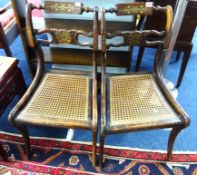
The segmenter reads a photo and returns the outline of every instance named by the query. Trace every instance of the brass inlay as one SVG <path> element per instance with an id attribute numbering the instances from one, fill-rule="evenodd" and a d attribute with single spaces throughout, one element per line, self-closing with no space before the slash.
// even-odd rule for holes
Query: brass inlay
<path id="1" fill-rule="evenodd" d="M 145 39 L 143 35 L 140 33 L 134 33 L 132 34 L 128 34 L 126 40 L 127 44 L 130 45 L 138 45 L 142 44 L 142 46 L 144 42 L 145 44 L 145 40 L 143 39 Z"/>
<path id="2" fill-rule="evenodd" d="M 76 14 L 80 14 L 82 9 L 82 5 L 81 3 L 69 2 L 60 2 L 46 1 L 45 4 L 45 9 L 47 13 L 61 13 Z"/>
<path id="3" fill-rule="evenodd" d="M 116 5 L 117 11 L 117 15 L 149 15 L 153 13 L 153 3 L 151 2 L 146 3 L 144 2 L 136 2 L 132 3 L 124 3 L 118 4 Z"/>
<path id="4" fill-rule="evenodd" d="M 75 32 L 71 32 L 66 30 L 55 30 L 52 32 L 54 37 L 54 42 L 57 44 L 74 44 L 75 42 L 75 37 L 74 39 Z"/>
<path id="5" fill-rule="evenodd" d="M 130 15 L 135 14 L 145 14 L 146 13 L 146 9 L 144 5 L 136 6 L 131 5 L 127 5 L 125 8 L 119 9 L 119 13 L 124 14 Z"/>
<path id="6" fill-rule="evenodd" d="M 149 123 L 161 121 L 168 119 L 179 121 L 177 116 L 166 101 L 164 97 L 163 97 L 155 83 L 151 74 L 144 74 L 140 75 L 135 75 L 115 76 L 110 78 L 110 110 L 111 120 L 110 124 L 113 126 L 119 125 L 138 124 Z"/>

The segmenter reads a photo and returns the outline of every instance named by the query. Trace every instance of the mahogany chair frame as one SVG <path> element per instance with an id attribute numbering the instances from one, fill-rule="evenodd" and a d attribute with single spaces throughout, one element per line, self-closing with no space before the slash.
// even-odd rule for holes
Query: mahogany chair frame
<path id="1" fill-rule="evenodd" d="M 100 166 L 103 166 L 104 142 L 106 134 L 112 134 L 124 132 L 144 130 L 167 128 L 172 128 L 169 138 L 168 142 L 167 155 L 167 160 L 171 160 L 173 145 L 177 135 L 181 130 L 189 125 L 190 121 L 188 116 L 185 112 L 173 97 L 165 85 L 165 81 L 162 73 L 162 66 L 165 62 L 165 58 L 171 37 L 172 23 L 173 19 L 173 15 L 172 8 L 169 6 L 164 7 L 154 6 L 148 7 L 143 3 L 139 3 L 121 4 L 117 4 L 116 8 L 112 8 L 108 10 L 103 9 L 102 12 L 101 28 L 102 42 L 102 51 L 103 55 L 102 60 L 102 74 L 101 97 L 101 124 L 100 147 Z M 165 101 L 176 115 L 176 120 L 163 118 L 159 118 L 162 120 L 166 120 L 162 122 L 155 118 L 156 121 L 150 122 L 147 116 L 147 122 L 141 123 L 137 121 L 135 124 L 133 117 L 134 113 L 130 112 L 130 123 L 125 122 L 124 115 L 127 115 L 123 112 L 119 117 L 122 121 L 113 125 L 112 122 L 114 120 L 111 116 L 112 111 L 112 107 L 115 102 L 111 99 L 111 95 L 112 78 L 120 77 L 120 79 L 125 76 L 129 77 L 142 76 L 146 74 L 153 76 L 153 81 L 157 87 L 157 89 L 162 95 Z M 153 46 L 158 48 L 155 56 L 153 70 L 151 73 L 130 73 L 119 75 L 106 74 L 107 51 L 110 47 L 129 46 L 136 46 L 149 46 L 147 47 Z M 137 30 L 131 31 L 118 31 L 114 34 L 106 32 L 105 13 L 114 13 L 117 15 L 150 15 L 156 11 L 163 11 L 166 15 L 167 18 L 165 31 L 161 31 L 149 30 L 141 31 Z M 123 43 L 110 43 L 108 40 L 117 36 L 123 37 Z M 124 94 L 129 94 L 126 87 L 123 91 L 119 92 L 114 91 L 112 92 L 117 94 L 123 93 L 117 98 L 121 98 Z M 122 112 L 123 108 L 120 106 L 117 110 Z M 137 110 L 143 110 L 140 105 Z M 143 113 L 144 117 L 146 117 L 146 113 Z M 126 103 L 126 101 L 121 101 L 122 103 Z M 152 40 L 155 36 L 156 40 Z M 129 102 L 131 108 L 133 107 Z M 131 103 L 135 103 L 135 99 L 134 101 Z M 129 79 L 126 83 L 128 83 Z"/>
<path id="2" fill-rule="evenodd" d="M 97 80 L 97 63 L 98 41 L 98 8 L 96 7 L 94 8 L 84 7 L 82 3 L 62 2 L 55 2 L 59 6 L 65 7 L 64 10 L 58 13 L 67 14 L 69 13 L 81 15 L 84 12 L 88 13 L 90 12 L 94 14 L 93 25 L 92 32 L 88 32 L 81 30 L 74 29 L 72 30 L 49 28 L 38 30 L 33 29 L 31 12 L 35 9 L 42 10 L 50 10 L 51 14 L 52 13 L 58 12 L 53 8 L 54 2 L 49 1 L 46 1 L 45 5 L 37 7 L 30 3 L 27 4 L 26 15 L 26 32 L 30 47 L 35 50 L 37 61 L 37 68 L 36 73 L 31 84 L 26 92 L 14 108 L 9 115 L 9 120 L 21 133 L 24 139 L 25 145 L 25 151 L 29 159 L 31 157 L 31 153 L 30 142 L 28 131 L 26 125 L 44 126 L 53 127 L 67 128 L 82 129 L 87 129 L 92 131 L 92 161 L 95 166 L 96 164 L 96 148 L 98 128 L 97 119 Z M 45 118 L 30 117 L 30 114 L 25 115 L 22 115 L 28 105 L 34 97 L 36 92 L 43 82 L 43 77 L 46 72 L 44 66 L 44 59 L 45 55 L 43 54 L 41 44 L 52 44 L 50 43 L 61 44 L 72 44 L 84 47 L 90 47 L 92 51 L 92 72 L 88 72 L 51 70 L 51 74 L 54 73 L 71 76 L 74 75 L 78 77 L 86 77 L 89 81 L 89 85 L 87 85 L 88 90 L 89 94 L 88 101 L 89 99 L 88 106 L 87 119 L 84 121 L 77 120 L 70 118 L 62 119 L 57 117 L 49 118 L 45 117 Z M 48 40 L 38 39 L 34 36 L 40 34 L 46 34 L 51 35 L 52 38 Z M 79 35 L 82 35 L 91 39 L 92 42 L 80 42 Z M 73 8 L 67 8 L 68 6 Z M 80 108 L 80 105 L 77 107 Z"/>

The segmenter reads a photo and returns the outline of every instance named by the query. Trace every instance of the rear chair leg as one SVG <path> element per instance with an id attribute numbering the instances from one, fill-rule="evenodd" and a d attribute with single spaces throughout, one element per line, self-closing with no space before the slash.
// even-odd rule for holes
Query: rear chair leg
<path id="1" fill-rule="evenodd" d="M 171 160 L 172 152 L 174 143 L 177 136 L 183 128 L 181 127 L 174 127 L 176 128 L 172 128 L 169 138 L 168 143 L 167 159 L 169 162 Z"/>
<path id="2" fill-rule="evenodd" d="M 101 134 L 100 139 L 100 159 L 99 163 L 101 168 L 103 167 L 103 159 L 104 147 L 104 143 L 105 135 L 103 134 Z"/>
<path id="3" fill-rule="evenodd" d="M 176 57 L 175 61 L 177 62 L 179 60 L 181 53 L 180 51 L 177 51 Z"/>
<path id="4" fill-rule="evenodd" d="M 93 161 L 93 165 L 96 166 L 96 155 L 97 141 L 97 131 L 95 132 L 93 132 L 93 141 L 92 154 Z"/>
<path id="5" fill-rule="evenodd" d="M 139 71 L 142 60 L 144 52 L 145 47 L 144 49 L 144 47 L 140 47 L 138 53 L 136 65 L 135 70 L 136 72 Z"/>

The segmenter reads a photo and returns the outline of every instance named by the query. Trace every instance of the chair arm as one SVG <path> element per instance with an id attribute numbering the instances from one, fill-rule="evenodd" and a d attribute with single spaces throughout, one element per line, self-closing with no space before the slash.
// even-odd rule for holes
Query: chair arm
<path id="1" fill-rule="evenodd" d="M 0 14 L 4 13 L 4 12 L 12 7 L 11 4 L 11 2 L 8 3 L 1 8 L 0 9 Z"/>
<path id="2" fill-rule="evenodd" d="M 186 127 L 190 124 L 190 120 L 188 115 L 183 109 L 172 95 L 170 91 L 168 89 L 165 82 L 164 77 L 161 70 L 159 65 L 161 65 L 160 57 L 159 59 L 158 56 L 155 60 L 155 73 L 156 71 L 155 77 L 157 81 L 158 85 L 163 93 L 167 101 L 168 101 L 175 111 L 181 118 L 184 123 L 184 127 Z"/>

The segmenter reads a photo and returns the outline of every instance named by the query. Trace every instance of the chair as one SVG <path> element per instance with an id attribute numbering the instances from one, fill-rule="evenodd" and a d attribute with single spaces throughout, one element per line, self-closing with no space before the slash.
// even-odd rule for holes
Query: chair
<path id="1" fill-rule="evenodd" d="M 190 121 L 187 115 L 172 96 L 166 87 L 164 82 L 164 78 L 162 74 L 162 65 L 165 61 L 167 50 L 171 36 L 172 14 L 172 9 L 170 6 L 162 7 L 156 7 L 151 3 L 135 2 L 137 3 L 117 4 L 116 8 L 112 8 L 108 10 L 103 9 L 102 14 L 101 30 L 102 40 L 102 53 L 103 51 L 102 67 L 101 108 L 101 124 L 100 147 L 100 165 L 102 166 L 103 162 L 104 140 L 106 135 L 124 132 L 143 130 L 166 128 L 172 128 L 169 138 L 167 156 L 167 160 L 171 159 L 173 144 L 177 135 L 181 130 L 189 125 Z M 157 46 L 157 51 L 155 55 L 155 60 L 153 70 L 152 72 L 131 73 L 115 75 L 116 74 L 106 74 L 106 70 L 107 52 L 110 47 L 119 47 L 121 46 Z M 118 16 L 123 15 L 151 15 L 157 11 L 160 11 L 166 15 L 167 21 L 166 19 L 165 31 L 147 30 L 141 31 L 137 30 L 131 31 L 118 31 L 114 33 L 110 33 L 106 32 L 105 13 L 114 13 Z M 110 39 L 115 37 L 122 38 L 119 43 L 110 43 Z"/>
<path id="2" fill-rule="evenodd" d="M 27 14 L 26 19 L 27 31 L 27 35 L 29 42 L 29 46 L 34 49 L 37 57 L 37 67 L 36 74 L 30 86 L 24 95 L 9 115 L 9 121 L 20 130 L 25 142 L 25 149 L 29 159 L 31 155 L 30 144 L 29 133 L 28 135 L 27 125 L 67 128 L 84 129 L 92 130 L 92 140 L 93 144 L 92 153 L 93 151 L 92 159 L 94 166 L 96 163 L 96 152 L 97 130 L 97 65 L 97 61 L 98 21 L 98 10 L 96 7 L 93 9 L 88 7 L 84 7 L 82 3 L 74 2 L 46 1 L 44 5 L 37 7 L 31 4 L 32 3 L 27 4 Z M 92 71 L 88 72 L 71 71 L 56 69 L 44 68 L 44 58 L 45 56 L 42 50 L 41 44 L 53 44 L 72 44 L 84 47 L 89 47 L 92 51 Z M 94 12 L 93 28 L 92 32 L 88 32 L 76 29 L 68 30 L 64 28 L 60 29 L 56 29 L 54 25 L 53 28 L 48 28 L 40 30 L 34 30 L 32 24 L 32 18 L 31 13 L 33 9 L 42 9 L 51 13 L 80 15 L 86 12 Z M 40 34 L 47 34 L 50 38 L 47 40 L 41 39 L 37 39 L 35 35 L 39 35 Z M 86 37 L 87 41 L 80 41 L 82 37 Z"/>
<path id="3" fill-rule="evenodd" d="M 0 48 L 4 49 L 5 52 L 7 56 L 12 57 L 12 54 L 10 49 L 9 46 L 15 39 L 18 35 L 18 31 L 16 23 L 14 16 L 14 13 L 12 8 L 11 7 L 11 3 L 7 3 L 4 7 L 0 9 Z"/>

